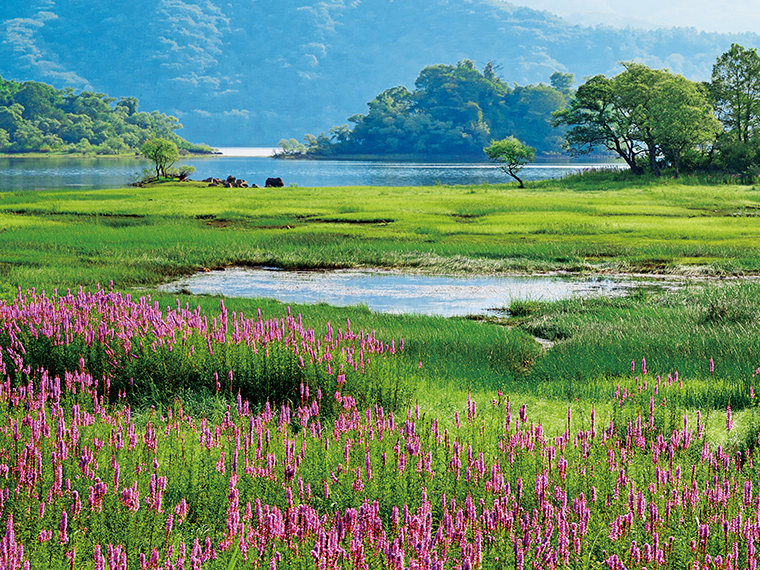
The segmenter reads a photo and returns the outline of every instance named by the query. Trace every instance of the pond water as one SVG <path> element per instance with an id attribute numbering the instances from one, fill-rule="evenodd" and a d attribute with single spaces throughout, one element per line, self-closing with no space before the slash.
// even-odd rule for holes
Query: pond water
<path id="1" fill-rule="evenodd" d="M 415 186 L 420 185 L 501 183 L 512 180 L 497 167 L 489 163 L 456 162 L 344 161 L 285 160 L 271 158 L 272 148 L 222 148 L 222 155 L 182 158 L 179 163 L 196 167 L 192 179 L 201 180 L 209 177 L 226 178 L 229 174 L 263 187 L 267 177 L 281 177 L 286 185 L 306 187 L 363 185 L 388 186 Z M 0 191 L 51 189 L 82 187 L 100 189 L 124 187 L 133 181 L 142 170 L 151 166 L 150 162 L 140 157 L 83 157 L 75 155 L 67 156 L 22 157 L 0 156 Z M 523 172 L 525 180 L 557 178 L 586 169 L 597 168 L 620 168 L 618 163 L 565 163 L 548 163 L 528 165 Z"/>
<path id="2" fill-rule="evenodd" d="M 445 316 L 485 315 L 507 307 L 511 300 L 555 300 L 579 296 L 602 295 L 621 295 L 642 284 L 641 280 L 628 277 L 569 277 L 556 275 L 534 276 L 449 276 L 413 274 L 381 270 L 291 271 L 263 268 L 251 269 L 238 268 L 198 274 L 164 286 L 164 291 L 220 295 L 228 297 L 269 298 L 288 303 L 313 304 L 324 302 L 334 306 L 367 305 L 373 312 L 388 313 L 411 313 Z"/>

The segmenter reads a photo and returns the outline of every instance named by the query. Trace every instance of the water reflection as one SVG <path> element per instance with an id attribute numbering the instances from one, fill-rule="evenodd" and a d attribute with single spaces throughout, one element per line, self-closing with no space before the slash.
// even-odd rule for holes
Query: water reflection
<path id="1" fill-rule="evenodd" d="M 577 296 L 602 295 L 620 295 L 641 283 L 631 278 L 538 276 L 493 276 L 461 277 L 411 274 L 380 270 L 370 271 L 351 270 L 298 272 L 267 269 L 230 269 L 199 274 L 165 286 L 164 290 L 173 292 L 186 291 L 195 294 L 209 294 L 249 298 L 270 298 L 289 303 L 307 304 L 324 302 L 336 306 L 366 304 L 372 311 L 384 313 L 413 313 L 446 316 L 484 315 L 495 309 L 507 307 L 511 300 L 555 300 Z"/>

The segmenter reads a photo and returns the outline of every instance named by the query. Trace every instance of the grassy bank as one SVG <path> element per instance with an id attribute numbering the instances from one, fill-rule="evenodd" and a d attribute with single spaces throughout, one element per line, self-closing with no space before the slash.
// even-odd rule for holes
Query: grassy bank
<path id="1" fill-rule="evenodd" d="M 620 173 L 594 172 L 560 181 L 536 183 L 521 191 L 512 185 L 450 186 L 398 188 L 347 187 L 335 188 L 227 189 L 207 188 L 198 182 L 116 190 L 0 193 L 0 280 L 12 285 L 65 286 L 113 282 L 119 287 L 150 285 L 208 267 L 236 265 L 266 265 L 293 268 L 378 266 L 442 272 L 569 271 L 683 272 L 720 275 L 760 272 L 756 239 L 760 208 L 760 190 L 753 186 L 703 184 L 641 178 L 629 179 Z"/>

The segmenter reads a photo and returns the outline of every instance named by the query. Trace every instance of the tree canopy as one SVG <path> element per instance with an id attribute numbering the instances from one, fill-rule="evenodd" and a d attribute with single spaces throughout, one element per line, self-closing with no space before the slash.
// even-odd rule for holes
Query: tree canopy
<path id="1" fill-rule="evenodd" d="M 156 171 L 156 177 L 167 177 L 168 171 L 179 158 L 179 152 L 175 143 L 171 141 L 161 138 L 156 138 L 145 141 L 140 148 L 140 153 L 154 163 Z"/>
<path id="2" fill-rule="evenodd" d="M 692 168 L 725 169 L 729 164 L 726 157 L 731 157 L 732 166 L 744 171 L 758 153 L 752 147 L 760 106 L 755 84 L 758 80 L 757 53 L 733 45 L 730 51 L 717 58 L 712 84 L 701 84 L 665 70 L 657 70 L 640 63 L 624 63 L 624 71 L 611 78 L 600 75 L 594 76 L 581 85 L 567 108 L 553 113 L 553 125 L 566 128 L 565 147 L 572 155 L 581 155 L 602 150 L 610 151 L 625 161 L 634 173 L 641 174 L 648 169 L 659 176 L 661 167 L 672 167 L 677 178 L 685 161 Z M 732 152 L 721 152 L 721 140 L 724 148 Z M 737 149 L 737 143 L 746 147 Z"/>
<path id="3" fill-rule="evenodd" d="M 99 93 L 84 91 L 77 94 L 71 89 L 56 89 L 49 85 L 30 81 L 22 83 L 0 79 L 0 152 L 45 152 L 57 150 L 72 152 L 95 152 L 99 154 L 115 154 L 138 149 L 148 139 L 160 137 L 170 141 L 180 149 L 191 152 L 213 152 L 212 148 L 205 145 L 195 145 L 178 136 L 175 131 L 183 127 L 176 118 L 155 111 L 151 113 L 138 112 L 138 99 L 131 97 L 118 99 Z"/>
<path id="4" fill-rule="evenodd" d="M 482 149 L 490 140 L 516 136 L 534 146 L 544 154 L 561 153 L 562 136 L 548 123 L 552 112 L 565 107 L 571 94 L 572 74 L 555 74 L 552 79 L 556 86 L 542 84 L 511 87 L 497 76 L 492 63 L 487 63 L 482 72 L 469 60 L 463 60 L 454 65 L 435 65 L 426 67 L 419 74 L 412 92 L 402 85 L 387 89 L 368 102 L 368 113 L 354 115 L 347 120 L 355 126 L 342 125 L 334 127 L 326 134 L 304 136 L 305 154 L 320 156 L 339 154 L 353 154 L 384 155 L 393 154 L 445 156 L 482 156 Z M 298 154 L 297 146 L 288 141 L 286 154 Z"/>

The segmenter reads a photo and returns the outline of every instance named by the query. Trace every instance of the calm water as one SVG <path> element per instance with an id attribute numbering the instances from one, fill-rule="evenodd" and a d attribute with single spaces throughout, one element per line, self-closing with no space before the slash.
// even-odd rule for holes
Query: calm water
<path id="1" fill-rule="evenodd" d="M 179 161 L 197 168 L 192 179 L 201 180 L 209 177 L 226 178 L 229 174 L 263 187 L 267 177 L 281 177 L 286 186 L 293 185 L 304 187 L 363 185 L 386 186 L 414 186 L 419 185 L 500 183 L 512 180 L 496 167 L 487 163 L 461 163 L 279 160 L 268 157 L 273 149 L 239 148 L 223 148 L 221 156 L 193 157 Z M 138 157 L 106 158 L 56 157 L 26 158 L 0 157 L 0 191 L 7 191 L 83 187 L 99 189 L 124 187 L 132 182 L 141 170 L 151 166 L 150 162 Z M 618 164 L 564 164 L 530 164 L 523 172 L 525 180 L 557 178 L 589 168 L 618 168 Z"/>
<path id="2" fill-rule="evenodd" d="M 629 278 L 574 278 L 554 276 L 509 276 L 489 277 L 473 276 L 463 277 L 419 275 L 387 271 L 366 271 L 350 270 L 328 271 L 288 271 L 269 269 L 230 269 L 199 274 L 164 286 L 164 290 L 172 292 L 188 291 L 194 294 L 208 294 L 250 298 L 270 298 L 289 303 L 310 304 L 323 302 L 335 306 L 366 304 L 372 311 L 384 313 L 412 313 L 448 316 L 482 315 L 508 306 L 511 300 L 555 300 L 577 296 L 602 295 L 621 295 L 643 282 Z"/>

